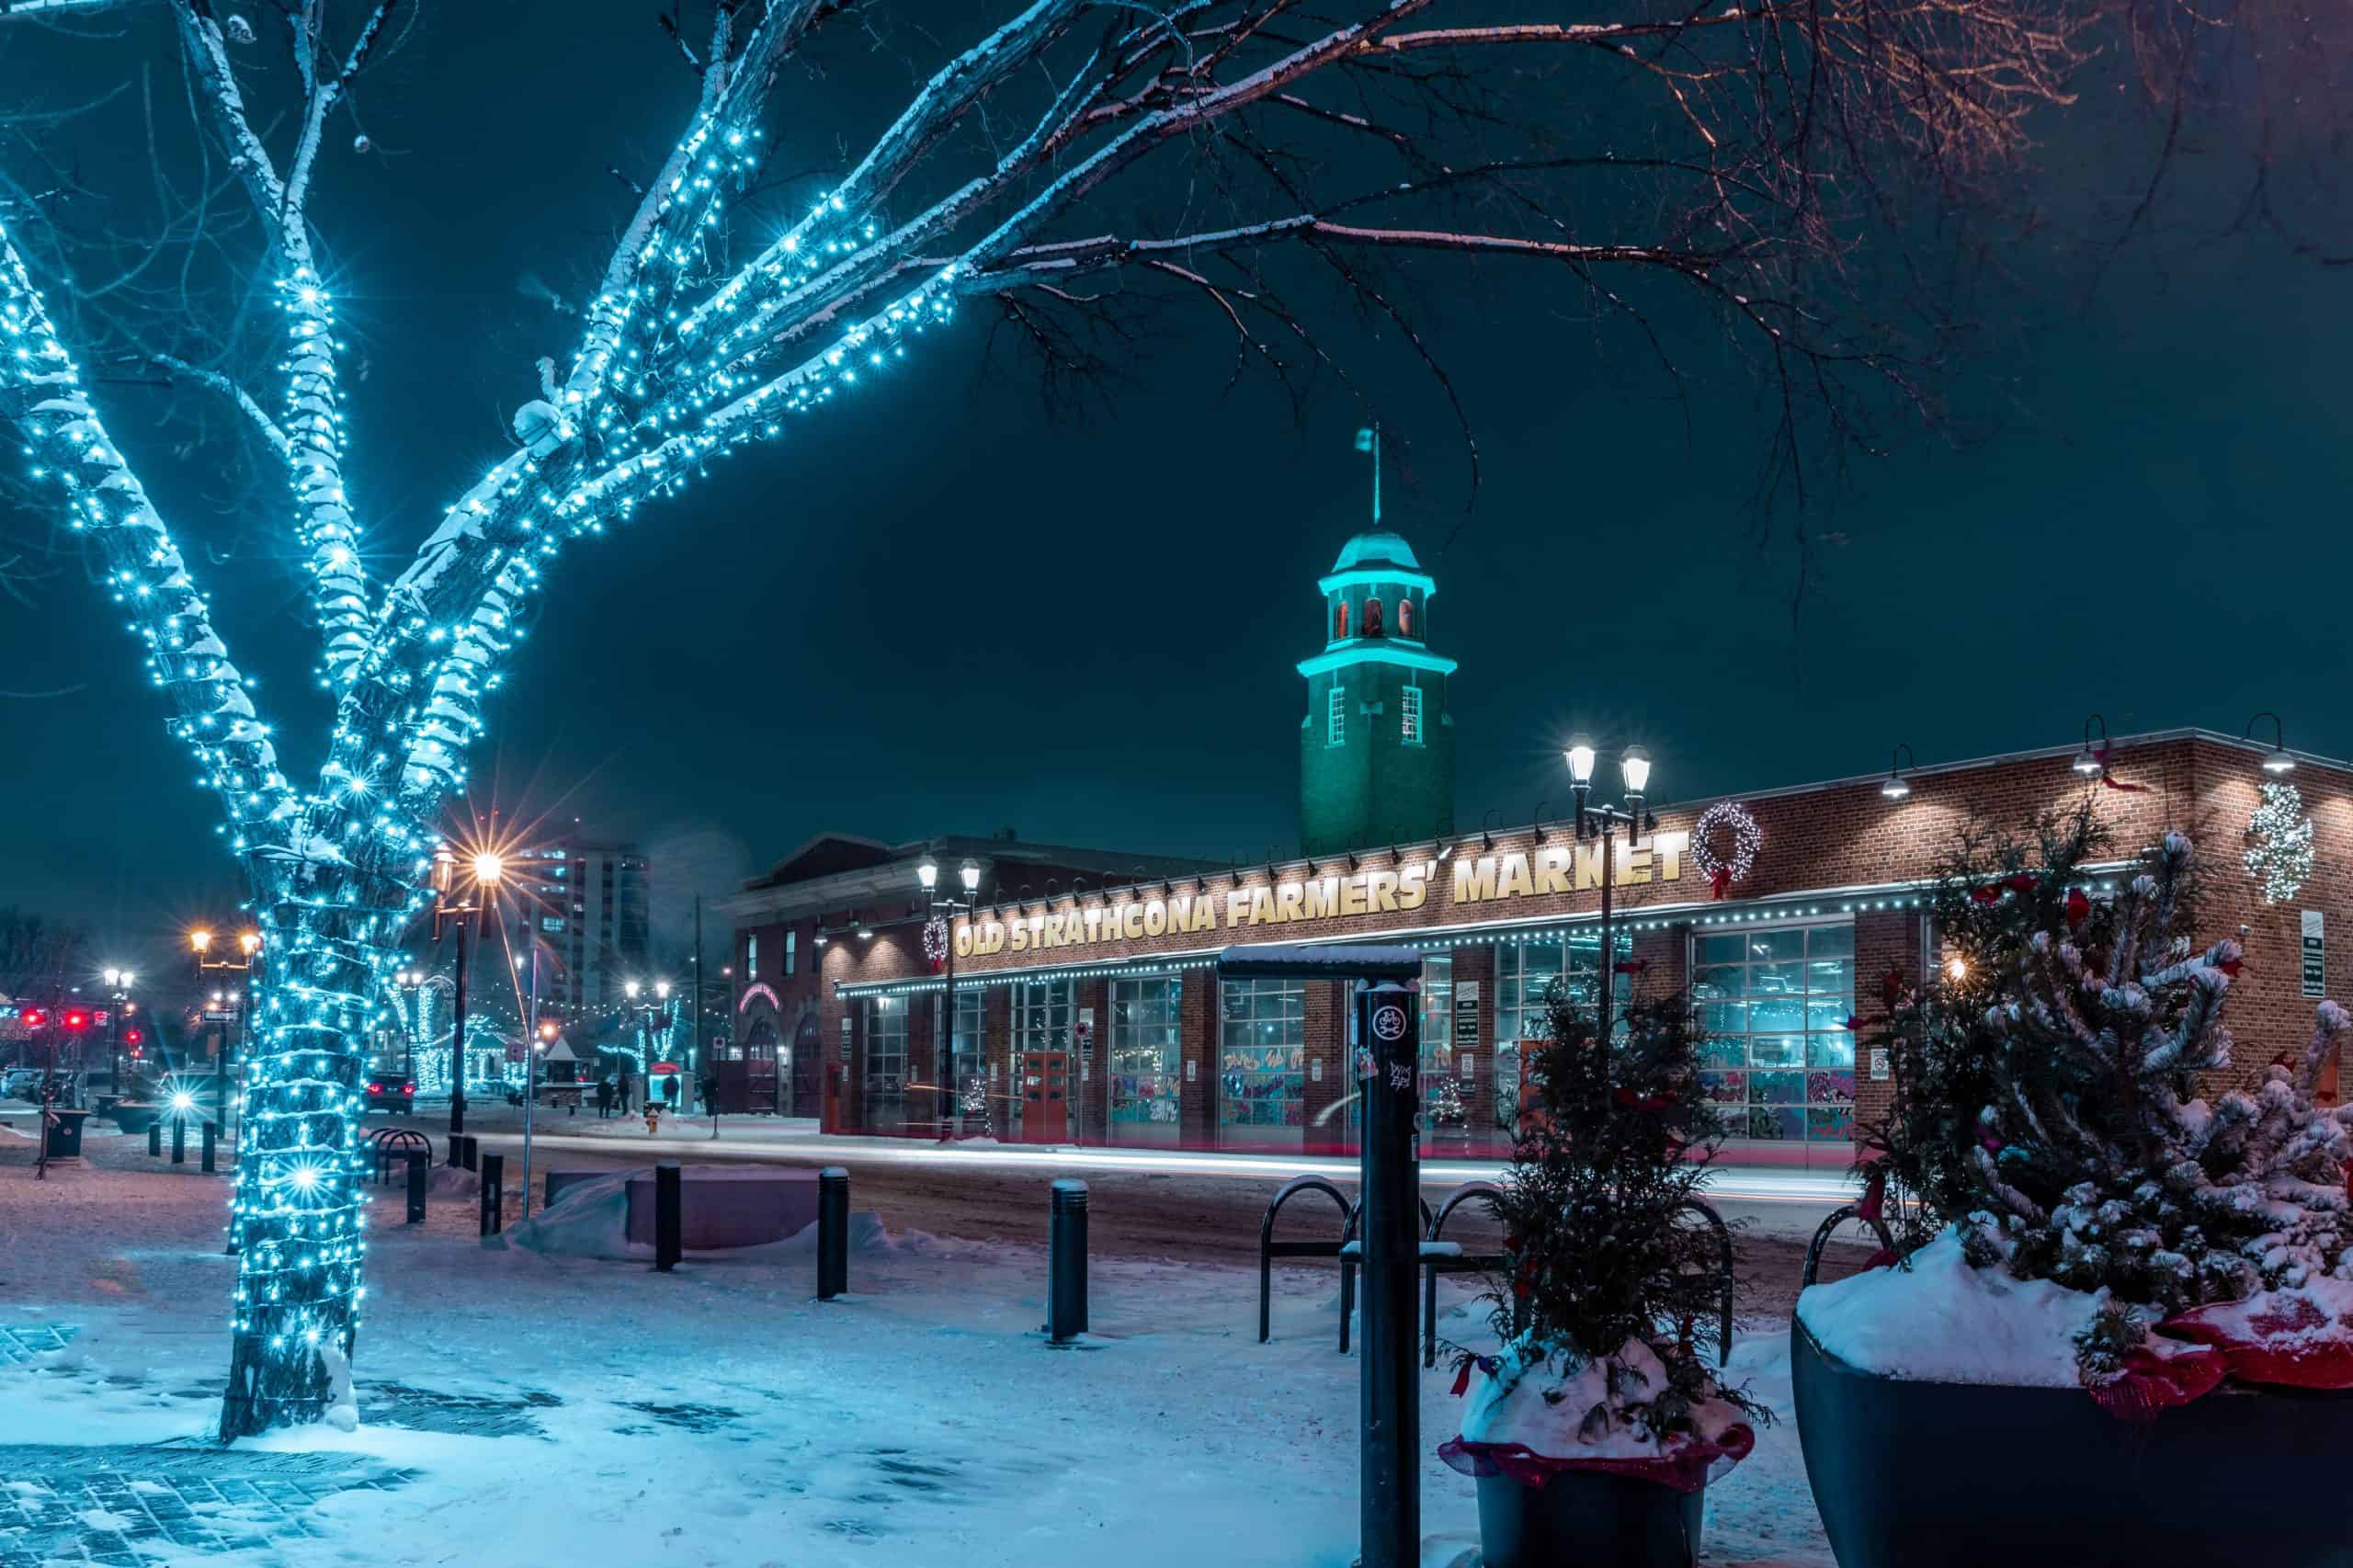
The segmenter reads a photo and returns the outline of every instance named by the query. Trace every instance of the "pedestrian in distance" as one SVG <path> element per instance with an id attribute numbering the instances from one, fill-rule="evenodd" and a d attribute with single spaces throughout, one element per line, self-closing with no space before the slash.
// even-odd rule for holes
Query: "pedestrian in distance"
<path id="1" fill-rule="evenodd" d="M 680 1075 L 675 1072 L 666 1075 L 664 1081 L 663 1096 L 667 1109 L 675 1113 L 677 1108 L 681 1089 Z"/>
<path id="2" fill-rule="evenodd" d="M 626 1119 L 631 1112 L 632 1074 L 624 1069 L 618 1075 L 619 1109 L 621 1116 Z"/>
<path id="3" fill-rule="evenodd" d="M 615 1096 L 615 1088 L 611 1076 L 608 1074 L 599 1078 L 596 1088 L 597 1113 L 600 1119 L 609 1119 L 612 1113 Z"/>

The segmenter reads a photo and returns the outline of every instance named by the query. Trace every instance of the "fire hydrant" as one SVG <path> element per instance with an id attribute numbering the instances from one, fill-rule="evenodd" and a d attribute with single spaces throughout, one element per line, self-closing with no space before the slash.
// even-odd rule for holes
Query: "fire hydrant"
<path id="1" fill-rule="evenodd" d="M 657 1135 L 661 1108 L 658 1105 L 649 1105 L 645 1108 L 645 1119 L 649 1136 Z"/>

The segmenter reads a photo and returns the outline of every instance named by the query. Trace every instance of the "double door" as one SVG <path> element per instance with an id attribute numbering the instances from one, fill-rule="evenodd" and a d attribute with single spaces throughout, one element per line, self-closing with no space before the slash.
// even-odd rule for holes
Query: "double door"
<path id="1" fill-rule="evenodd" d="M 1021 1140 L 1038 1144 L 1068 1142 L 1070 1131 L 1070 1052 L 1061 1050 L 1027 1051 L 1021 1061 Z"/>

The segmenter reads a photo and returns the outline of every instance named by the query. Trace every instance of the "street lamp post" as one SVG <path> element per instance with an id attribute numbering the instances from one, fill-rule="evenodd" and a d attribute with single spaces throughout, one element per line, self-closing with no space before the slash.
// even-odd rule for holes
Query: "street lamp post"
<path id="1" fill-rule="evenodd" d="M 110 967 L 102 971 L 109 994 L 109 1095 L 117 1097 L 120 1096 L 121 1017 L 135 978 L 132 971 Z"/>
<path id="2" fill-rule="evenodd" d="M 918 880 L 928 899 L 932 917 L 942 922 L 947 931 L 943 958 L 944 988 L 936 1025 L 936 1068 L 940 1082 L 936 1094 L 942 1140 L 952 1138 L 960 1129 L 961 1114 L 954 1060 L 955 962 L 952 921 L 954 915 L 973 910 L 982 870 L 975 859 L 965 858 L 958 869 L 963 898 L 941 897 L 938 888 L 939 865 L 934 857 L 926 853 L 917 867 Z"/>
<path id="3" fill-rule="evenodd" d="M 1615 830 L 1628 830 L 1631 841 L 1656 828 L 1655 818 L 1643 807 L 1652 761 L 1644 748 L 1630 744 L 1622 754 L 1620 765 L 1625 794 L 1624 807 L 1590 804 L 1589 796 L 1597 750 L 1588 736 L 1574 734 L 1564 755 L 1570 773 L 1575 805 L 1575 832 L 1580 840 L 1600 839 L 1602 848 L 1599 960 L 1597 1039 L 1608 1046 L 1616 968 L 1612 932 Z"/>
<path id="4" fill-rule="evenodd" d="M 624 993 L 631 1010 L 641 1015 L 641 1038 L 643 1044 L 645 1076 L 644 1089 L 645 1104 L 651 1108 L 654 1098 L 654 1087 L 651 1070 L 654 1059 L 653 1040 L 654 1021 L 657 1013 L 667 1013 L 673 985 L 666 979 L 653 982 L 653 999 L 642 1002 L 638 999 L 644 988 L 636 979 L 624 982 Z"/>
<path id="5" fill-rule="evenodd" d="M 468 948 L 469 935 L 467 916 L 486 913 L 493 907 L 504 869 L 504 857 L 494 851 L 483 851 L 472 856 L 473 888 L 472 901 L 461 905 L 449 903 L 456 881 L 456 857 L 445 845 L 435 852 L 433 876 L 435 896 L 433 928 L 437 943 L 445 922 L 454 922 L 457 932 L 452 1012 L 451 1100 L 449 1131 L 454 1136 L 463 1133 Z"/>
<path id="6" fill-rule="evenodd" d="M 215 1062 L 216 1118 L 231 1140 L 233 1163 L 241 1139 L 230 1128 L 230 1071 L 233 1049 L 243 1047 L 244 998 L 236 995 L 231 1018 L 223 1019 Z M 200 926 L 188 932 L 188 939 L 200 983 L 206 971 L 225 971 L 249 974 L 263 945 L 259 932 L 248 929 L 237 937 L 238 958 L 213 957 L 214 933 Z M 213 994 L 214 1011 L 222 1011 L 222 992 Z M 230 1249 L 234 1250 L 237 1242 L 233 1233 Z M 237 1129 L 242 1130 L 241 1105 Z M 233 983 L 228 994 L 234 995 Z"/>

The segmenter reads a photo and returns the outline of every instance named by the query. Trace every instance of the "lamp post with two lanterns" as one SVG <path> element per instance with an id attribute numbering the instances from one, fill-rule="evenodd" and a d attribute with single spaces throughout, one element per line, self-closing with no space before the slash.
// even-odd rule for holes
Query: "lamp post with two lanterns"
<path id="1" fill-rule="evenodd" d="M 121 1091 L 120 1075 L 123 1014 L 129 1005 L 129 994 L 136 979 L 132 971 L 109 966 L 101 972 L 109 995 L 109 1037 L 110 1055 L 108 1094 L 119 1096 Z"/>
<path id="2" fill-rule="evenodd" d="M 1626 829 L 1631 840 L 1656 829 L 1655 818 L 1643 806 L 1652 763 L 1647 752 L 1638 744 L 1626 747 L 1620 759 L 1626 801 L 1622 807 L 1591 804 L 1589 797 L 1597 753 L 1593 741 L 1582 733 L 1573 736 L 1565 754 L 1575 805 L 1575 834 L 1580 840 L 1601 840 L 1600 960 L 1597 1038 L 1606 1043 L 1609 1039 L 1616 960 L 1612 937 L 1615 830 Z"/>
<path id="3" fill-rule="evenodd" d="M 224 1131 L 229 1131 L 229 1083 L 233 1049 L 243 1048 L 244 997 L 232 989 L 211 993 L 210 1010 L 232 1015 L 219 1020 L 222 1027 L 215 1060 L 216 1117 Z M 215 936 L 210 930 L 199 927 L 188 932 L 188 940 L 200 981 L 208 971 L 249 972 L 256 962 L 263 940 L 257 930 L 241 932 L 236 940 L 238 957 L 213 956 Z M 232 1133 L 232 1147 L 235 1147 L 236 1136 Z"/>
<path id="4" fill-rule="evenodd" d="M 645 1082 L 643 1085 L 644 1102 L 649 1108 L 653 1106 L 654 1092 L 651 1069 L 654 1062 L 654 1021 L 657 1014 L 668 1013 L 673 983 L 666 979 L 652 982 L 650 999 L 640 1001 L 641 995 L 649 988 L 634 979 L 624 982 L 624 993 L 629 1007 L 642 1016 L 641 1038 L 644 1050 Z"/>
<path id="5" fill-rule="evenodd" d="M 469 937 L 467 916 L 486 915 L 493 910 L 505 867 L 503 855 L 487 849 L 472 856 L 470 863 L 473 882 L 471 899 L 462 904 L 449 902 L 456 890 L 457 857 L 446 845 L 435 850 L 433 870 L 433 935 L 438 943 L 445 922 L 455 923 L 457 933 L 452 1006 L 453 1027 L 449 1132 L 463 1133 L 467 992 L 466 987 Z"/>
<path id="6" fill-rule="evenodd" d="M 928 900 L 931 918 L 940 923 L 945 933 L 942 956 L 944 987 L 936 1024 L 936 1068 L 939 1081 L 937 1096 L 942 1138 L 955 1136 L 961 1117 L 954 1054 L 955 971 L 952 916 L 973 910 L 982 873 L 978 862 L 968 858 L 958 868 L 963 897 L 943 896 L 938 887 L 940 869 L 937 858 L 926 853 L 917 866 L 918 880 Z"/>

